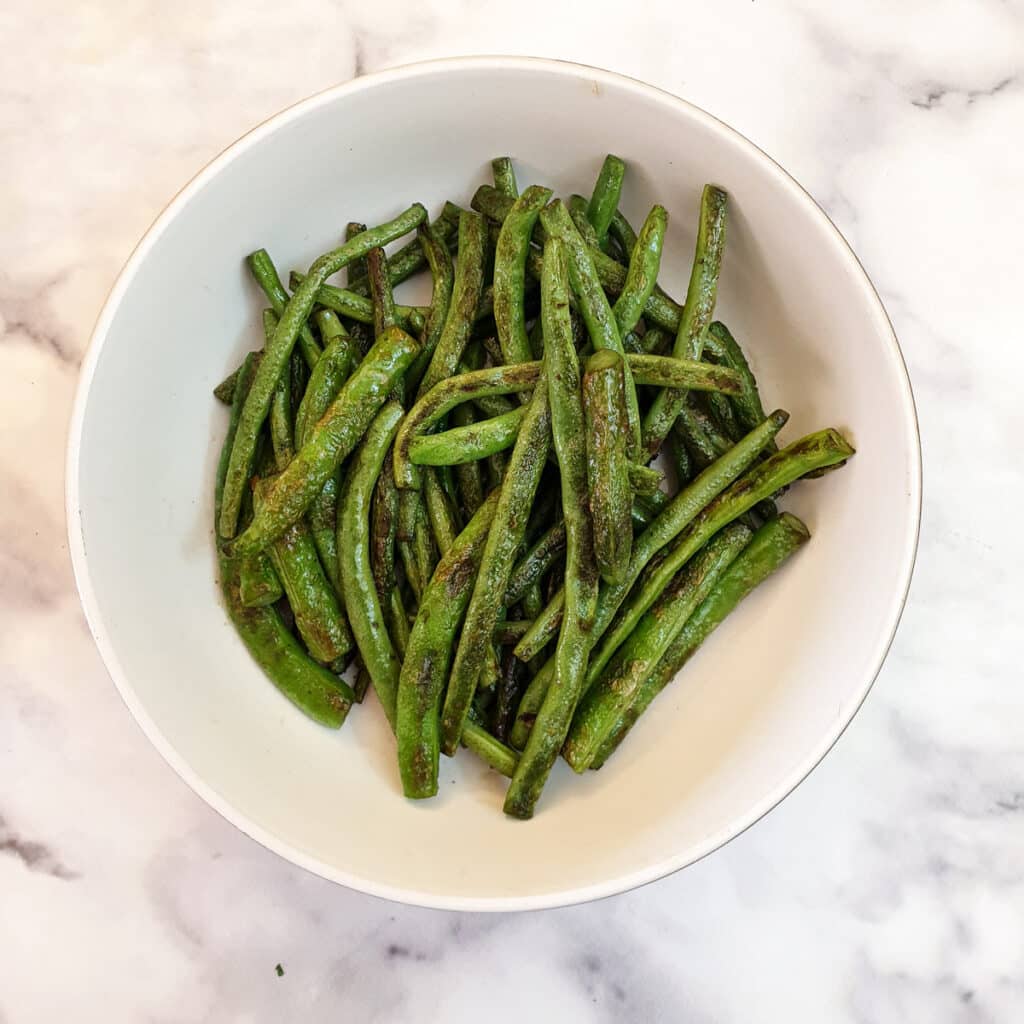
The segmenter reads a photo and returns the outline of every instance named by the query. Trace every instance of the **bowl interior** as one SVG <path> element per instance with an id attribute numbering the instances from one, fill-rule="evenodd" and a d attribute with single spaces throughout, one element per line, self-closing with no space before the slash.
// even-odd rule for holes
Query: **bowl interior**
<path id="1" fill-rule="evenodd" d="M 90 622 L 115 681 L 149 735 L 184 778 L 238 826 L 284 855 L 329 877 L 374 893 L 432 905 L 481 908 L 543 906 L 618 891 L 687 863 L 739 832 L 789 791 L 821 757 L 856 710 L 880 665 L 899 615 L 913 560 L 918 504 L 918 450 L 910 389 L 889 324 L 857 261 L 801 189 L 753 147 L 703 113 L 639 84 L 590 70 L 547 62 L 492 60 L 443 63 L 385 73 L 309 100 L 251 133 L 194 181 L 148 234 L 110 297 L 87 362 L 71 441 L 69 495 L 73 556 Z M 379 222 L 418 199 L 435 212 L 446 198 L 466 204 L 495 154 L 512 154 L 522 184 L 543 180 L 562 194 L 589 191 L 604 154 L 611 149 L 630 164 L 622 206 L 635 225 L 658 200 L 672 216 L 662 279 L 679 298 L 686 292 L 701 185 L 713 180 L 730 190 L 731 206 L 718 312 L 749 351 L 767 408 L 785 407 L 792 415 L 784 440 L 827 424 L 842 428 L 859 452 L 843 472 L 797 486 L 782 503 L 807 521 L 814 540 L 715 634 L 602 771 L 577 778 L 560 762 L 533 822 L 511 822 L 500 813 L 504 782 L 467 754 L 443 763 L 440 798 L 418 806 L 402 799 L 387 724 L 371 696 L 337 734 L 310 723 L 274 691 L 238 641 L 219 602 L 212 543 L 212 477 L 227 417 L 210 390 L 260 339 L 261 298 L 242 265 L 245 253 L 265 245 L 284 274 L 336 244 L 348 219 Z"/>

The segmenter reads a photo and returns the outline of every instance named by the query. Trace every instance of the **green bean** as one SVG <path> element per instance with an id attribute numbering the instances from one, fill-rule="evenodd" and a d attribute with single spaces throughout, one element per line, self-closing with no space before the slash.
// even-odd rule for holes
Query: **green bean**
<path id="1" fill-rule="evenodd" d="M 389 281 L 394 288 L 427 265 L 426 257 L 417 239 L 415 239 L 396 250 L 389 258 Z M 457 241 L 459 207 L 447 202 L 441 215 L 431 223 L 447 246 L 453 246 Z M 350 274 L 348 287 L 351 292 L 365 297 L 369 296 L 369 287 L 364 268 L 360 274 Z"/>
<path id="2" fill-rule="evenodd" d="M 573 291 L 577 294 L 590 338 L 596 350 L 609 349 L 625 356 L 618 328 L 607 299 L 596 276 L 590 250 L 585 246 L 561 201 L 554 201 L 541 213 L 541 220 L 548 234 L 560 238 L 566 247 Z M 639 411 L 632 373 L 627 363 L 624 367 L 625 397 L 629 425 L 628 448 L 630 456 L 634 458 L 639 449 L 640 431 Z"/>
<path id="3" fill-rule="evenodd" d="M 265 551 L 240 559 L 238 569 L 239 577 L 238 584 L 240 600 L 245 607 L 261 607 L 273 604 L 283 596 L 283 590 L 279 579 Z"/>
<path id="4" fill-rule="evenodd" d="M 551 196 L 551 190 L 531 185 L 512 205 L 502 224 L 496 247 L 494 281 L 494 317 L 503 360 L 507 364 L 529 362 L 532 356 L 526 330 L 524 298 L 525 288 L 525 267 L 531 236 L 541 211 Z"/>
<path id="5" fill-rule="evenodd" d="M 282 284 L 275 266 L 266 249 L 259 249 L 249 255 L 246 261 L 252 275 L 267 297 L 275 314 L 280 317 L 288 301 L 289 297 Z M 298 343 L 306 362 L 311 370 L 316 364 L 321 354 L 321 347 L 315 339 L 307 323 L 302 323 L 299 332 Z"/>
<path id="6" fill-rule="evenodd" d="M 714 311 L 719 273 L 724 245 L 727 196 L 724 191 L 712 185 L 705 185 L 702 195 L 695 256 L 684 308 L 673 349 L 674 357 L 696 360 L 702 356 L 704 334 Z M 685 398 L 685 390 L 660 393 L 655 399 L 645 418 L 643 443 L 646 452 L 652 457 L 656 454 L 678 415 Z"/>
<path id="7" fill-rule="evenodd" d="M 630 463 L 627 467 L 627 476 L 630 490 L 635 493 L 642 494 L 650 494 L 658 491 L 664 479 L 664 475 L 661 471 L 645 466 Z M 630 517 L 632 512 L 630 507 Z M 630 499 L 632 503 L 632 494 Z"/>
<path id="8" fill-rule="evenodd" d="M 472 516 L 483 503 L 483 488 L 481 468 L 476 462 L 456 464 L 454 469 L 460 501 L 468 518 Z M 475 421 L 472 405 L 467 402 L 453 409 L 451 419 L 457 429 L 464 429 L 472 426 Z"/>
<path id="9" fill-rule="evenodd" d="M 598 748 L 611 731 L 692 613 L 709 594 L 725 571 L 751 539 L 752 531 L 740 524 L 732 523 L 711 539 L 684 569 L 677 572 L 626 640 L 613 661 L 589 689 L 580 703 L 563 749 L 563 755 L 574 771 L 583 772 L 589 767 Z"/>
<path id="10" fill-rule="evenodd" d="M 370 514 L 370 539 L 371 569 L 377 593 L 385 619 L 388 631 L 400 653 L 402 646 L 400 641 L 408 631 L 395 568 L 395 550 L 397 530 L 399 494 L 394 481 L 391 459 L 385 456 L 384 464 L 375 485 Z"/>
<path id="11" fill-rule="evenodd" d="M 459 258 L 456 266 L 451 300 L 446 320 L 432 358 L 420 385 L 420 395 L 424 394 L 436 384 L 454 374 L 467 343 L 483 286 L 484 261 L 487 233 L 485 219 L 475 212 L 467 211 L 460 216 L 459 229 Z"/>
<path id="12" fill-rule="evenodd" d="M 502 654 L 501 672 L 497 687 L 491 722 L 491 733 L 499 740 L 506 743 L 522 687 L 524 667 L 509 649 Z"/>
<path id="13" fill-rule="evenodd" d="M 633 251 L 637 241 L 637 234 L 629 222 L 620 210 L 616 209 L 609 224 L 609 234 L 615 239 L 627 260 L 631 259 Z"/>
<path id="14" fill-rule="evenodd" d="M 421 591 L 426 588 L 436 566 L 436 560 L 432 533 L 429 525 L 425 502 L 421 500 L 415 505 L 415 519 L 411 545 L 421 581 Z"/>
<path id="15" fill-rule="evenodd" d="M 352 459 L 342 488 L 338 524 L 339 565 L 346 607 L 359 652 L 389 722 L 394 726 L 400 663 L 386 629 L 373 575 L 370 548 L 370 503 L 383 463 L 404 412 L 397 402 L 388 402 L 377 413 Z"/>
<path id="16" fill-rule="evenodd" d="M 542 303 L 552 435 L 560 469 L 563 516 L 566 528 L 565 612 L 556 651 L 553 678 L 507 792 L 503 810 L 517 818 L 530 818 L 567 733 L 581 692 L 587 667 L 588 639 L 596 613 L 598 585 L 591 520 L 587 513 L 587 457 L 579 365 L 573 343 L 569 309 L 569 254 L 559 238 L 550 238 L 545 247 L 545 270 L 542 282 Z"/>
<path id="17" fill-rule="evenodd" d="M 401 489 L 416 489 L 417 477 L 409 458 L 409 452 L 414 438 L 429 431 L 458 404 L 488 395 L 503 395 L 534 388 L 540 376 L 541 363 L 528 363 L 514 366 L 505 366 L 473 371 L 440 381 L 416 402 L 403 421 L 395 446 L 394 463 L 396 482 Z"/>
<path id="18" fill-rule="evenodd" d="M 514 199 L 519 195 L 513 164 L 510 157 L 504 156 L 491 160 L 492 173 L 495 188 L 504 194 Z"/>
<path id="19" fill-rule="evenodd" d="M 642 315 L 646 304 L 654 291 L 660 269 L 664 240 L 669 217 L 663 206 L 655 205 L 645 220 L 631 256 L 625 283 L 613 307 L 613 312 L 621 334 L 634 330 Z"/>
<path id="20" fill-rule="evenodd" d="M 646 331 L 641 340 L 642 354 L 653 355 L 664 355 L 671 349 L 672 336 L 662 328 L 657 326 L 650 326 Z"/>
<path id="21" fill-rule="evenodd" d="M 452 545 L 459 532 L 454 512 L 438 479 L 436 469 L 430 467 L 424 474 L 424 485 L 423 489 L 424 503 L 432 534 L 439 553 L 442 557 Z"/>
<path id="22" fill-rule="evenodd" d="M 737 419 L 741 426 L 748 430 L 765 418 L 756 380 L 741 348 L 726 326 L 718 321 L 709 324 L 706 341 L 708 348 L 719 360 L 739 374 L 743 383 L 743 389 L 738 395 L 732 396 L 731 400 Z"/>
<path id="23" fill-rule="evenodd" d="M 750 470 L 707 506 L 678 536 L 664 558 L 634 592 L 628 603 L 621 608 L 615 622 L 604 637 L 590 664 L 600 671 L 632 630 L 674 573 L 717 531 L 752 508 L 760 501 L 814 469 L 836 463 L 851 456 L 855 451 L 836 430 L 826 429 L 806 436 L 781 450 Z"/>
<path id="24" fill-rule="evenodd" d="M 519 758 L 515 752 L 476 723 L 467 720 L 461 738 L 462 744 L 478 756 L 492 769 L 507 777 L 513 777 Z"/>
<path id="25" fill-rule="evenodd" d="M 600 240 L 593 226 L 589 221 L 587 212 L 588 202 L 584 197 L 577 194 L 569 195 L 565 205 L 581 237 L 587 246 L 595 248 L 600 247 Z"/>
<path id="26" fill-rule="evenodd" d="M 356 362 L 356 346 L 335 314 L 327 309 L 316 313 L 315 321 L 326 344 L 319 362 L 311 373 L 304 395 L 295 415 L 295 445 L 300 448 L 306 443 L 314 426 L 330 405 L 352 372 Z"/>
<path id="27" fill-rule="evenodd" d="M 382 246 L 370 250 L 366 257 L 367 272 L 373 315 L 374 337 L 379 336 L 386 329 L 397 325 L 397 310 L 388 275 L 387 257 Z"/>
<path id="28" fill-rule="evenodd" d="M 583 409 L 585 418 L 586 468 L 595 560 L 600 575 L 610 583 L 620 582 L 628 568 L 633 535 L 631 524 L 632 492 L 626 451 L 628 428 L 625 402 L 624 361 L 615 351 L 603 350 L 591 355 L 586 364 L 582 388 Z"/>
<path id="29" fill-rule="evenodd" d="M 237 368 L 226 377 L 214 388 L 213 393 L 216 398 L 224 404 L 231 405 L 239 371 Z"/>
<path id="30" fill-rule="evenodd" d="M 347 268 L 347 279 L 349 283 L 367 277 L 367 263 L 365 257 L 351 262 Z M 367 230 L 367 225 L 364 223 L 351 221 L 346 224 L 344 236 L 346 242 L 350 241 L 359 234 Z"/>
<path id="31" fill-rule="evenodd" d="M 357 322 L 369 325 L 374 325 L 374 304 L 372 299 L 358 295 L 349 290 L 326 284 L 322 284 L 315 294 L 316 304 Z M 401 305 L 396 305 L 394 309 L 396 324 L 404 330 L 414 333 L 420 332 L 424 327 L 429 310 L 425 307 Z M 307 275 L 292 270 L 289 281 L 293 288 L 297 290 L 307 279 Z"/>
<path id="32" fill-rule="evenodd" d="M 481 459 L 496 452 L 505 450 L 513 445 L 525 413 L 526 406 L 522 406 L 502 416 L 451 429 L 439 434 L 417 436 L 409 448 L 409 459 L 414 465 L 452 466 Z"/>
<path id="33" fill-rule="evenodd" d="M 477 694 L 482 690 L 496 691 L 501 675 L 500 652 L 493 641 L 484 645 L 484 654 L 483 663 L 477 685 Z"/>
<path id="34" fill-rule="evenodd" d="M 595 231 L 599 244 L 603 244 L 610 225 L 617 208 L 625 172 L 625 163 L 619 158 L 609 153 L 604 161 L 587 208 L 587 216 Z"/>
<path id="35" fill-rule="evenodd" d="M 251 472 L 258 433 L 267 416 L 274 388 L 286 366 L 297 337 L 313 306 L 317 291 L 327 277 L 378 245 L 384 244 L 415 228 L 425 217 L 425 210 L 419 203 L 392 221 L 366 232 L 340 247 L 319 257 L 311 266 L 309 274 L 289 300 L 282 313 L 272 341 L 264 347 L 264 356 L 242 410 L 226 476 L 218 534 L 227 540 L 235 535 L 242 494 Z M 329 474 L 327 471 L 319 482 L 318 489 Z"/>
<path id="36" fill-rule="evenodd" d="M 653 323 L 669 331 L 676 332 L 680 323 L 683 307 L 656 288 L 644 307 L 644 315 Z M 599 249 L 591 249 L 590 253 L 597 276 L 603 289 L 612 295 L 618 296 L 626 284 L 627 268 Z M 483 185 L 475 192 L 472 203 L 473 208 L 499 223 L 503 221 L 512 205 L 512 200 L 498 192 L 492 186 Z M 538 281 L 542 275 L 542 255 L 535 249 L 530 251 L 527 258 L 527 272 Z M 545 236 L 542 228 L 535 229 L 533 241 L 541 245 Z"/>
<path id="37" fill-rule="evenodd" d="M 524 510 L 531 507 L 549 449 L 550 417 L 546 384 L 542 387 L 543 375 L 538 380 L 501 486 L 499 499 L 455 656 L 442 715 L 442 748 L 448 756 L 454 753 L 472 701 L 480 671 L 485 643 L 491 639 L 508 583 L 514 557 L 523 539 L 528 517 Z M 513 375 L 520 367 L 507 367 L 506 372 Z M 399 467 L 396 459 L 396 480 L 399 476 Z"/>
<path id="38" fill-rule="evenodd" d="M 479 509 L 442 559 L 424 593 L 420 609 L 412 628 L 397 687 L 396 733 L 398 740 L 398 759 L 405 796 L 413 798 L 424 798 L 436 794 L 440 742 L 439 709 L 455 637 L 464 616 L 498 502 L 498 493 L 493 493 Z"/>
<path id="39" fill-rule="evenodd" d="M 619 745 L 640 716 L 665 686 L 669 684 L 706 639 L 748 594 L 774 572 L 794 553 L 810 539 L 809 531 L 801 521 L 788 512 L 760 527 L 747 546 L 725 572 L 711 592 L 688 619 L 654 669 L 642 683 L 635 697 L 598 748 L 590 767 L 598 768 Z"/>
<path id="40" fill-rule="evenodd" d="M 622 584 L 602 587 L 590 643 L 597 643 L 643 570 L 659 551 L 680 534 L 695 517 L 754 463 L 759 454 L 786 422 L 789 414 L 778 410 L 668 502 L 664 509 L 634 541 L 628 575 Z M 550 682 L 551 672 L 547 664 L 532 680 L 521 702 L 512 736 L 513 746 L 521 749 Z M 517 658 L 528 660 L 537 654 L 553 635 L 554 629 L 545 630 L 545 624 L 555 623 L 555 630 L 561 615 L 561 600 L 551 600 L 516 650 Z M 535 641 L 527 646 L 528 637 Z"/>
<path id="41" fill-rule="evenodd" d="M 419 348 L 417 342 L 397 327 L 384 332 L 345 384 L 338 396 L 314 427 L 305 444 L 275 481 L 266 496 L 263 507 L 243 534 L 235 542 L 238 553 L 259 550 L 301 517 L 345 457 L 351 452 L 383 404 L 388 393 L 411 362 Z"/>
<path id="42" fill-rule="evenodd" d="M 360 661 L 356 674 L 355 681 L 353 688 L 356 702 L 362 704 L 366 694 L 371 684 L 371 679 L 369 673 Z M 356 656 L 358 660 L 358 652 Z"/>
<path id="43" fill-rule="evenodd" d="M 685 438 L 679 430 L 678 420 L 670 432 L 668 439 L 669 443 L 668 453 L 672 467 L 675 472 L 677 489 L 685 486 L 692 478 L 695 468 L 691 459 L 685 442 Z"/>
<path id="44" fill-rule="evenodd" d="M 418 238 L 432 276 L 432 291 L 431 302 L 423 333 L 422 350 L 407 375 L 407 392 L 411 397 L 420 391 L 421 383 L 440 340 L 450 309 L 455 272 L 451 256 L 442 234 L 435 225 L 421 226 L 418 230 Z"/>
<path id="45" fill-rule="evenodd" d="M 496 627 L 493 640 L 497 644 L 507 646 L 515 643 L 526 631 L 529 627 L 529 620 L 523 619 L 507 619 L 499 622 Z"/>
<path id="46" fill-rule="evenodd" d="M 325 575 L 307 524 L 301 521 L 292 525 L 267 549 L 277 575 L 280 580 L 294 616 L 297 629 L 311 656 L 317 661 L 332 666 L 352 649 L 352 638 L 334 591 Z M 262 487 L 257 486 L 255 493 L 257 515 L 259 511 Z"/>
<path id="47" fill-rule="evenodd" d="M 713 391 L 705 396 L 705 403 L 709 414 L 714 423 L 729 440 L 734 443 L 744 432 L 735 414 L 733 405 L 727 396 Z"/>
<path id="48" fill-rule="evenodd" d="M 522 600 L 530 587 L 536 583 L 545 575 L 564 552 L 566 544 L 566 530 L 564 520 L 560 520 L 542 534 L 516 564 L 510 576 L 504 599 L 505 606 L 510 607 Z"/>
<path id="49" fill-rule="evenodd" d="M 732 446 L 731 442 L 711 423 L 707 414 L 688 399 L 683 403 L 678 416 L 673 426 L 685 443 L 691 459 L 698 469 L 706 468 Z"/>

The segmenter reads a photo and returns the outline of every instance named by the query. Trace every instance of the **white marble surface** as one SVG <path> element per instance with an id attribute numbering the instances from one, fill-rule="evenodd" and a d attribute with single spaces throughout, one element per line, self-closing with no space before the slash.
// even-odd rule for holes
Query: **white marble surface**
<path id="1" fill-rule="evenodd" d="M 1022 535 L 1020 282 L 1024 212 L 1024 3 L 981 0 L 825 5 L 803 0 L 612 4 L 604 0 L 568 10 L 537 0 L 511 6 L 450 0 L 291 3 L 10 0 L 0 12 L 0 402 L 6 426 L 0 438 L 0 1020 L 5 1024 L 63 1021 L 329 1021 L 502 1020 L 649 1021 L 1005 1022 L 1024 1019 L 1024 688 L 1020 665 Z M 665 882 L 595 905 L 521 916 L 470 916 L 407 909 L 349 892 L 287 865 L 224 823 L 182 784 L 144 739 L 110 684 L 80 614 L 66 552 L 62 499 L 64 431 L 78 367 L 95 315 L 122 261 L 169 196 L 234 137 L 283 106 L 351 75 L 419 58 L 484 52 L 535 53 L 607 66 L 675 91 L 728 121 L 779 160 L 822 202 L 855 247 L 888 305 L 910 367 L 924 432 L 926 497 L 920 558 L 909 605 L 889 661 L 865 707 L 821 768 L 773 814 L 714 856 Z"/>

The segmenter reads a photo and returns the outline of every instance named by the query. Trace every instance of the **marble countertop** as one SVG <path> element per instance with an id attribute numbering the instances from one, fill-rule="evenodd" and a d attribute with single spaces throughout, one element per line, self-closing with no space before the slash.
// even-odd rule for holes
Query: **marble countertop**
<path id="1" fill-rule="evenodd" d="M 576 12 L 537 0 L 510 7 L 445 0 L 276 4 L 134 1 L 118 4 L 11 1 L 0 15 L 0 126 L 0 404 L 7 424 L 0 439 L 0 1020 L 5 1024 L 63 1021 L 317 1021 L 520 1020 L 754 1022 L 1003 1022 L 1024 1019 L 1024 691 L 1019 659 L 1024 485 L 1016 439 L 1022 434 L 1021 241 L 1024 236 L 1024 3 L 989 0 L 827 6 L 804 0 L 614 4 L 600 0 Z M 924 434 L 926 499 L 919 563 L 903 625 L 871 697 L 829 757 L 780 808 L 724 849 L 684 872 L 631 894 L 576 908 L 515 916 L 474 916 L 409 909 L 348 891 L 290 866 L 230 827 L 187 788 L 144 739 L 108 679 L 80 613 L 67 555 L 62 498 L 64 433 L 79 365 L 95 316 L 119 267 L 164 202 L 211 157 L 256 122 L 305 95 L 367 71 L 426 57 L 489 52 L 528 53 L 573 59 L 643 78 L 697 103 L 739 129 L 789 169 L 824 206 L 859 253 L 889 309 L 911 370 Z"/>

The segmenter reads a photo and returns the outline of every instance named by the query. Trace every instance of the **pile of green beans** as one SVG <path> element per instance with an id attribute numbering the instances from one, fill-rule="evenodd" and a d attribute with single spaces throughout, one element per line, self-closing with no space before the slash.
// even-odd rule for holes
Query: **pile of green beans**
<path id="1" fill-rule="evenodd" d="M 245 259 L 265 302 L 261 343 L 213 391 L 231 409 L 215 482 L 214 531 L 222 593 L 228 616 L 254 659 L 281 693 L 318 724 L 337 729 L 371 688 L 395 736 L 397 771 L 405 796 L 421 800 L 438 794 L 441 758 L 465 747 L 509 781 L 503 810 L 516 818 L 531 818 L 560 755 L 575 772 L 602 767 L 658 695 L 736 605 L 810 539 L 806 525 L 774 503 L 791 485 L 843 465 L 855 452 L 838 430 L 825 428 L 781 447 L 776 439 L 789 414 L 765 410 L 751 364 L 735 335 L 714 316 L 725 246 L 728 194 L 707 184 L 700 197 L 693 265 L 683 303 L 672 298 L 660 279 L 670 214 L 656 203 L 635 231 L 621 207 L 628 164 L 609 154 L 589 191 L 558 198 L 542 183 L 521 189 L 510 157 L 492 160 L 491 177 L 464 207 L 448 202 L 432 222 L 420 203 L 373 228 L 354 220 L 337 231 L 345 240 L 307 267 L 282 275 L 264 248 Z M 397 285 L 423 272 L 427 306 L 396 298 Z"/>

